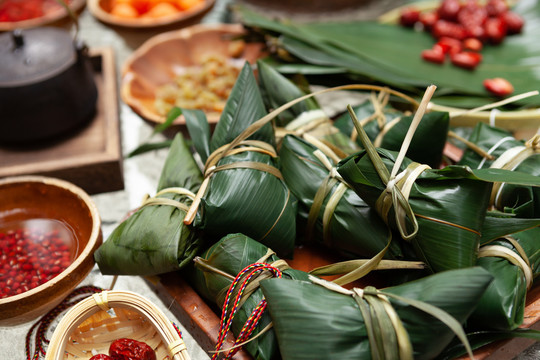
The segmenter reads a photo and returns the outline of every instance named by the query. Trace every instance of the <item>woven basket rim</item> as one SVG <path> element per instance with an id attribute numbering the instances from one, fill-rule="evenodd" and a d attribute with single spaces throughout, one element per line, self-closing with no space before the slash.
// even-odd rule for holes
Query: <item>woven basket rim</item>
<path id="1" fill-rule="evenodd" d="M 66 312 L 58 324 L 50 340 L 47 351 L 45 356 L 45 360 L 60 360 L 64 359 L 67 344 L 70 337 L 75 330 L 86 320 L 98 312 L 116 308 L 126 308 L 136 311 L 153 325 L 162 341 L 168 348 L 170 358 L 176 360 L 190 360 L 185 344 L 170 320 L 166 317 L 164 313 L 149 300 L 143 296 L 131 291 L 107 290 L 83 299 Z"/>

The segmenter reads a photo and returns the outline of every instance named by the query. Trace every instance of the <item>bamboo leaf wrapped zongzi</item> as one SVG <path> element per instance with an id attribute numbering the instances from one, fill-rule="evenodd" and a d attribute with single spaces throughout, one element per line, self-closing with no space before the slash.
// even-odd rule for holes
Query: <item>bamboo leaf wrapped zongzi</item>
<path id="1" fill-rule="evenodd" d="M 328 157 L 319 149 L 308 142 L 293 135 L 287 135 L 283 140 L 280 150 L 283 176 L 290 189 L 299 201 L 299 207 L 298 216 L 306 228 L 305 235 L 306 241 L 316 241 L 336 250 L 348 258 L 365 257 L 373 256 L 385 248 L 391 237 L 391 233 L 389 229 L 372 208 L 365 203 L 355 192 L 342 181 L 340 176 L 335 172 L 334 163 L 335 154 Z M 401 247 L 397 242 L 393 242 L 387 252 L 387 258 L 403 258 Z"/>
<path id="2" fill-rule="evenodd" d="M 440 319 L 445 319 L 450 324 L 463 323 L 475 308 L 481 295 L 492 280 L 492 276 L 482 268 L 474 267 L 444 272 L 380 291 L 368 288 L 348 290 L 337 287 L 329 288 L 305 281 L 282 279 L 269 279 L 262 281 L 260 285 L 266 298 L 283 360 L 322 359 L 419 359 L 432 359 L 443 350 L 454 337 L 454 332 Z M 447 315 L 438 318 L 416 307 L 421 302 L 427 309 L 437 309 L 434 313 Z"/>
<path id="3" fill-rule="evenodd" d="M 234 278 L 241 270 L 254 263 L 267 263 L 281 270 L 284 278 L 308 280 L 307 273 L 289 268 L 287 264 L 276 256 L 274 252 L 267 247 L 242 234 L 230 234 L 215 244 L 197 259 L 190 278 L 194 288 L 200 295 L 221 308 L 226 300 L 227 291 L 233 282 Z M 253 335 L 261 334 L 243 346 L 255 359 L 279 359 L 279 353 L 273 329 L 260 333 L 271 321 L 267 311 L 262 317 Z M 232 321 L 232 331 L 237 336 L 253 311 L 263 298 L 262 292 L 257 285 L 266 276 L 262 276 L 252 282 L 252 287 L 243 294 L 241 306 Z"/>
<path id="4" fill-rule="evenodd" d="M 171 146 L 162 170 L 158 185 L 158 192 L 156 196 L 146 200 L 143 205 L 115 228 L 108 238 L 94 254 L 95 259 L 102 274 L 131 275 L 153 275 L 178 270 L 190 263 L 193 258 L 202 247 L 202 242 L 196 233 L 189 227 L 183 224 L 184 217 L 202 181 L 202 176 L 195 162 L 187 144 L 181 134 L 177 134 Z"/>
<path id="5" fill-rule="evenodd" d="M 338 171 L 352 188 L 371 206 L 375 208 L 381 217 L 393 228 L 398 229 L 403 239 L 410 240 L 419 260 L 424 261 L 434 272 L 457 268 L 473 266 L 475 264 L 483 222 L 487 208 L 493 182 L 500 181 L 539 186 L 540 178 L 499 169 L 478 170 L 474 171 L 464 166 L 449 166 L 443 169 L 431 169 L 427 165 L 414 162 L 404 156 L 405 147 L 398 153 L 374 147 L 356 118 L 352 108 L 348 107 L 366 150 L 342 160 L 338 165 Z M 417 124 L 420 119 L 416 113 L 415 118 Z M 425 98 L 420 107 L 426 103 Z"/>
<path id="6" fill-rule="evenodd" d="M 246 139 L 236 141 L 237 137 L 255 121 L 267 114 L 250 65 L 246 63 L 238 77 L 221 117 L 209 142 L 207 138 L 209 133 L 206 126 L 197 123 L 205 120 L 205 116 L 195 116 L 198 112 L 191 112 L 186 118 L 188 129 L 199 129 L 195 134 L 190 133 L 201 158 L 205 163 L 204 175 L 205 179 L 186 219 L 186 223 L 191 223 L 207 237 L 219 238 L 233 232 L 241 232 L 270 247 L 283 257 L 291 256 L 295 242 L 297 201 L 287 187 L 279 170 L 279 163 L 277 153 L 274 147 L 274 134 L 271 124 L 264 124 Z M 203 147 L 196 144 L 208 144 Z M 200 216 L 195 217 L 199 209 Z"/>

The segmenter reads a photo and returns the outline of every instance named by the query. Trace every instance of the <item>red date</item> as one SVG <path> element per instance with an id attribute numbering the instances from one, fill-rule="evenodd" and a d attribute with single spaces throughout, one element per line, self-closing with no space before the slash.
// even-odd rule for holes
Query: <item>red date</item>
<path id="1" fill-rule="evenodd" d="M 112 360 L 156 360 L 156 355 L 154 351 L 150 346 L 143 342 L 132 339 L 124 338 L 115 340 L 110 346 L 109 349 L 109 354 Z"/>
<path id="2" fill-rule="evenodd" d="M 93 356 L 88 360 L 112 360 L 112 359 L 109 355 L 103 354 L 98 354 Z"/>

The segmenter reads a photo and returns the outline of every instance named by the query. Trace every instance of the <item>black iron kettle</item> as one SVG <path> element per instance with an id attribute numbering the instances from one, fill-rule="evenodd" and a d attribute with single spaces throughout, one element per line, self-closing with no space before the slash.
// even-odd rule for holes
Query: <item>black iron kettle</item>
<path id="1" fill-rule="evenodd" d="M 92 120 L 95 114 L 98 95 L 87 47 L 80 42 L 74 41 L 70 33 L 59 28 L 49 27 L 40 27 L 0 34 L 0 144 L 22 144 L 37 143 L 74 132 Z"/>

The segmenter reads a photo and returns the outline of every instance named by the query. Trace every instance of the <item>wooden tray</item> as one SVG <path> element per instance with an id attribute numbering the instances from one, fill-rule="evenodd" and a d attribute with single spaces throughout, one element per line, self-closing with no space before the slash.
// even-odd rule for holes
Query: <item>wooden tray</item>
<path id="1" fill-rule="evenodd" d="M 155 289 L 156 293 L 205 351 L 213 351 L 217 340 L 220 322 L 220 318 L 216 313 L 191 287 L 182 277 L 179 273 L 168 273 L 161 276 L 145 278 Z M 509 340 L 500 341 L 486 346 L 476 351 L 475 356 L 476 360 L 490 359 L 491 360 L 512 358 L 533 344 L 534 340 L 516 338 Z M 308 271 L 314 268 L 336 262 L 337 258 L 329 257 L 329 253 L 320 248 L 303 247 L 295 249 L 294 260 L 286 260 L 291 267 L 299 270 Z M 523 326 L 529 328 L 540 329 L 540 286 L 537 285 L 528 293 Z M 253 360 L 247 352 L 241 350 L 231 359 L 238 360 Z M 234 336 L 230 332 L 224 347 L 229 348 L 234 342 Z"/>
<path id="2" fill-rule="evenodd" d="M 16 148 L 0 147 L 0 178 L 9 176 L 30 175 L 41 175 L 59 178 L 72 182 L 91 194 L 120 190 L 124 188 L 118 111 L 117 78 L 113 50 L 109 48 L 90 49 L 91 58 L 95 73 L 95 78 L 98 94 L 96 114 L 89 124 L 69 137 L 58 139 L 41 147 L 25 148 Z"/>

